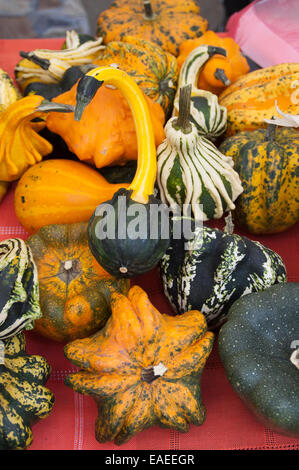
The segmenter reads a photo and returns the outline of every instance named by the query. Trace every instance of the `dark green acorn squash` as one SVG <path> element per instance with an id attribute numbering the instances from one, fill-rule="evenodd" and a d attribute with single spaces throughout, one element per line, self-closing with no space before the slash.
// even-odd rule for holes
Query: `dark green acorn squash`
<path id="1" fill-rule="evenodd" d="M 137 166 L 137 162 L 134 160 L 128 162 L 124 165 L 107 166 L 99 169 L 98 171 L 103 175 L 108 182 L 113 184 L 124 183 L 131 183 L 136 173 Z"/>
<path id="2" fill-rule="evenodd" d="M 141 204 L 134 201 L 130 198 L 132 191 L 121 189 L 116 192 L 111 200 L 99 205 L 89 222 L 88 229 L 89 246 L 93 255 L 101 266 L 108 272 L 114 276 L 131 277 L 150 271 L 159 263 L 169 244 L 169 229 L 162 224 L 168 221 L 166 212 L 162 222 L 161 214 L 165 209 L 159 200 L 150 195 L 148 204 Z M 159 217 L 152 218 L 153 207 L 157 207 L 157 215 L 161 211 Z"/>
<path id="3" fill-rule="evenodd" d="M 22 450 L 28 448 L 32 442 L 32 432 L 31 427 L 35 422 L 48 416 L 52 409 L 54 402 L 54 396 L 51 391 L 44 386 L 50 374 L 51 369 L 48 363 L 41 355 L 26 355 L 26 346 L 24 333 L 21 333 L 2 341 L 2 351 L 0 365 L 0 450 Z"/>
<path id="4" fill-rule="evenodd" d="M 215 328 L 223 322 L 231 305 L 240 297 L 246 294 L 264 289 L 276 283 L 286 282 L 286 269 L 280 256 L 265 246 L 236 234 L 225 233 L 220 230 L 205 226 L 196 228 L 194 240 L 187 241 L 184 237 L 177 239 L 173 237 L 169 247 L 161 261 L 161 273 L 165 293 L 176 312 L 180 314 L 188 310 L 198 310 L 205 314 L 209 328 Z"/>
<path id="5" fill-rule="evenodd" d="M 234 389 L 249 408 L 262 423 L 278 432 L 299 438 L 299 283 L 287 283 L 273 286 L 262 292 L 254 293 L 243 297 L 234 303 L 229 311 L 226 324 L 220 329 L 218 342 L 219 346 L 219 353 L 229 381 Z"/>

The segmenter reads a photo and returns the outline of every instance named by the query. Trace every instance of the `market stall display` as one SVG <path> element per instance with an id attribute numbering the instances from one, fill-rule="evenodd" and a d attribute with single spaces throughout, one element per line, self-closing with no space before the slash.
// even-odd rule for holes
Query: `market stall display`
<path id="1" fill-rule="evenodd" d="M 297 139 L 298 108 L 292 97 L 298 64 L 278 64 L 269 69 L 240 73 L 227 79 L 222 93 L 200 88 L 200 76 L 210 62 L 213 77 L 216 60 L 230 57 L 230 52 L 211 35 L 211 44 L 196 45 L 177 68 L 177 59 L 182 41 L 201 37 L 208 27 L 193 2 L 144 1 L 138 7 L 119 0 L 100 16 L 97 39 L 70 33 L 59 40 L 11 41 L 2 41 L 1 69 L 6 71 L 0 94 L 1 170 L 0 279 L 3 288 L 0 297 L 0 447 L 39 449 L 298 449 L 298 344 L 297 331 L 298 235 L 299 231 L 295 192 L 299 185 Z M 285 213 L 274 221 L 265 214 L 270 230 L 252 231 L 238 223 L 237 207 L 242 197 L 262 197 L 276 187 L 268 208 L 279 194 L 274 209 Z M 185 234 L 175 232 L 178 212 L 187 202 L 192 209 L 193 238 L 184 239 Z M 256 392 L 252 373 L 256 369 L 267 379 L 266 370 L 275 371 L 275 386 L 266 397 Z M 253 354 L 244 370 L 242 347 L 248 356 L 256 335 L 256 320 L 260 326 L 262 362 Z M 256 162 L 266 169 L 248 196 L 248 171 Z M 34 71 L 33 82 L 18 90 L 21 62 Z M 119 22 L 119 14 L 131 13 L 132 29 Z M 286 409 L 279 405 L 280 392 L 289 401 Z M 280 368 L 276 365 L 275 345 L 280 348 Z M 151 37 L 145 37 L 144 22 L 151 25 Z M 79 53 L 84 63 L 67 62 Z M 197 112 L 189 114 L 190 95 Z M 175 205 L 164 195 L 175 195 Z M 239 134 L 245 124 L 251 132 Z M 180 28 L 172 27 L 183 16 Z M 116 38 L 107 36 L 113 28 Z M 264 418 L 262 425 L 253 415 Z M 238 345 L 240 356 L 233 354 Z"/>

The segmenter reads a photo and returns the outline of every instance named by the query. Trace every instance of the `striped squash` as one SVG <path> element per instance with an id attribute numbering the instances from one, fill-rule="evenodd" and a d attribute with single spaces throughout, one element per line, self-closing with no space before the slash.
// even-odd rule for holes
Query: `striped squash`
<path id="1" fill-rule="evenodd" d="M 191 120 L 196 127 L 199 134 L 211 139 L 215 139 L 226 131 L 227 112 L 226 107 L 219 105 L 217 96 L 209 91 L 197 88 L 198 78 L 205 64 L 216 54 L 220 54 L 224 56 L 227 54 L 225 49 L 218 47 L 203 45 L 196 48 L 189 54 L 184 62 L 180 71 L 178 86 L 176 96 L 174 102 L 173 116 L 177 116 L 179 111 L 179 90 L 188 84 L 192 84 L 191 103 L 191 107 L 190 112 Z"/>
<path id="2" fill-rule="evenodd" d="M 182 237 L 178 239 L 173 239 L 168 249 L 162 259 L 160 267 L 165 294 L 175 311 L 180 314 L 187 310 L 197 309 L 204 314 L 210 328 L 215 328 L 225 321 L 230 307 L 237 299 L 246 294 L 263 290 L 277 283 L 285 283 L 287 279 L 285 266 L 280 256 L 268 248 L 245 237 L 204 226 L 190 229 L 194 234 L 193 238 Z"/>
<path id="3" fill-rule="evenodd" d="M 129 74 L 136 82 L 140 87 L 144 93 L 154 101 L 159 103 L 164 111 L 167 119 L 171 116 L 178 79 L 178 67 L 175 57 L 154 43 L 142 39 L 126 36 L 120 41 L 115 41 L 109 42 L 104 50 L 99 53 L 93 64 L 99 66 L 108 66 L 114 64 Z"/>
<path id="4" fill-rule="evenodd" d="M 276 103 L 283 112 L 295 115 L 299 114 L 299 95 L 298 91 L 299 77 L 299 63 L 285 63 L 253 71 L 241 77 L 228 87 L 219 95 L 219 104 L 227 108 L 227 125 L 226 136 L 233 135 L 241 131 L 248 131 L 266 127 L 265 119 L 270 119 L 277 114 Z"/>
<path id="5" fill-rule="evenodd" d="M 39 287 L 37 269 L 33 259 L 31 251 L 25 242 L 20 239 L 9 239 L 0 242 L 0 290 L 1 294 L 0 299 L 0 340 L 8 338 L 20 332 L 25 329 L 30 329 L 34 327 L 34 321 L 42 316 L 39 304 Z"/>
<path id="6" fill-rule="evenodd" d="M 197 220 L 207 220 L 221 217 L 226 211 L 235 209 L 234 201 L 243 190 L 238 174 L 233 170 L 233 160 L 219 152 L 215 145 L 207 139 L 199 135 L 194 124 L 189 121 L 189 112 L 190 96 L 184 95 L 184 91 L 191 86 L 183 88 L 181 96 L 179 118 L 172 117 L 166 124 L 165 129 L 166 138 L 158 148 L 157 153 L 158 168 L 157 179 L 162 202 L 169 205 L 174 212 L 183 209 L 183 215 L 191 215 Z"/>
<path id="7" fill-rule="evenodd" d="M 235 167 L 240 177 L 244 190 L 237 202 L 234 217 L 237 223 L 251 233 L 260 234 L 269 234 L 285 231 L 299 221 L 299 134 L 296 129 L 288 127 L 281 127 L 274 124 L 269 124 L 267 129 L 258 129 L 254 131 L 244 131 L 229 137 L 222 142 L 220 150 L 233 159 Z"/>
<path id="8" fill-rule="evenodd" d="M 0 113 L 4 111 L 6 109 L 13 103 L 22 97 L 21 93 L 20 92 L 13 83 L 13 82 L 9 75 L 2 69 L 0 69 Z"/>
<path id="9" fill-rule="evenodd" d="M 52 410 L 54 402 L 54 396 L 52 392 L 44 386 L 52 370 L 44 357 L 37 355 L 30 355 L 26 354 L 25 334 L 21 333 L 1 342 L 0 381 L 0 450 L 23 450 L 27 448 L 31 445 L 33 436 L 31 426 L 40 419 L 46 418 Z"/>

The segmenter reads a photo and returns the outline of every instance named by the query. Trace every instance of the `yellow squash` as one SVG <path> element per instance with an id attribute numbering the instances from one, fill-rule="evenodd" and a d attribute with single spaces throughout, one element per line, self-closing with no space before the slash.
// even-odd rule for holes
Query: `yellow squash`
<path id="1" fill-rule="evenodd" d="M 241 131 L 248 131 L 266 127 L 265 119 L 270 119 L 277 114 L 276 103 L 280 110 L 286 113 L 297 115 L 299 114 L 299 94 L 298 90 L 299 80 L 299 63 L 285 63 L 257 70 L 249 73 L 241 77 L 223 91 L 219 97 L 219 104 L 227 108 L 227 135 L 232 135 Z"/>

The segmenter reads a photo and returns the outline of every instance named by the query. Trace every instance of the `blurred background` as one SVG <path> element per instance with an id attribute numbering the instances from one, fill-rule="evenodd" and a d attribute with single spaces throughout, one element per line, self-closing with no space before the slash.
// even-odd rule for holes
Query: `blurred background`
<path id="1" fill-rule="evenodd" d="M 95 35 L 97 19 L 100 13 L 111 5 L 112 0 L 0 0 L 0 39 L 51 37 L 64 37 L 66 30 L 75 29 L 77 32 Z M 201 8 L 201 15 L 208 20 L 210 29 L 217 31 L 223 31 L 228 17 L 233 13 L 240 10 L 251 2 L 244 0 L 197 0 Z"/>

